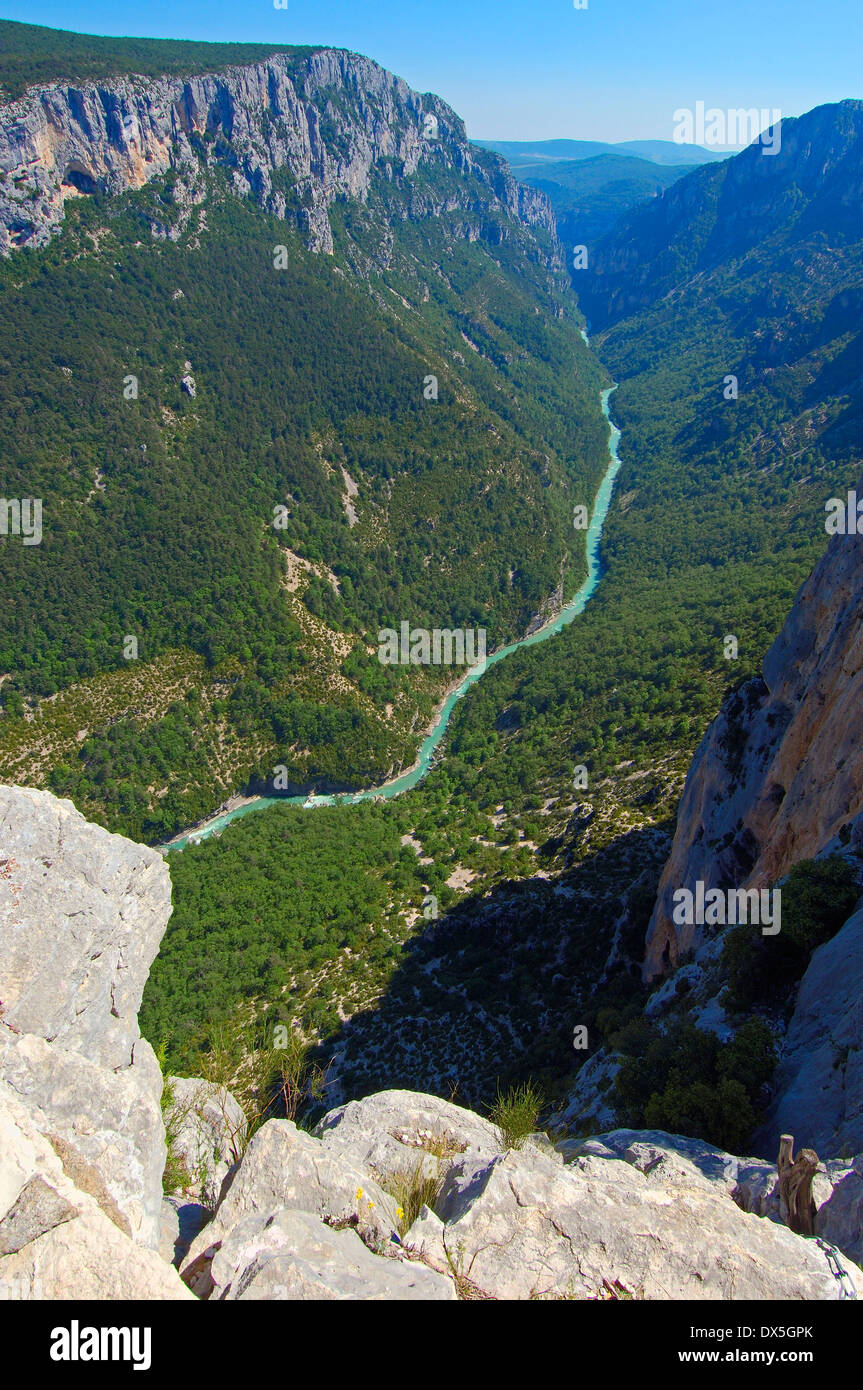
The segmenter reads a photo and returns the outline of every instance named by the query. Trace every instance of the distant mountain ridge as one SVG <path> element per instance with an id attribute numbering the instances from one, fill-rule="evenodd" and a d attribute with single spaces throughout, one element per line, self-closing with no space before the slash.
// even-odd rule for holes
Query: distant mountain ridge
<path id="1" fill-rule="evenodd" d="M 823 252 L 839 251 L 861 239 L 860 206 L 863 195 L 863 100 L 849 100 L 822 106 L 798 118 L 787 118 L 781 122 L 781 147 L 775 155 L 767 155 L 757 143 L 723 162 L 695 170 L 652 205 L 632 211 L 614 233 L 595 247 L 581 297 L 595 328 L 609 325 L 656 302 L 675 289 L 689 292 L 692 277 L 703 277 L 746 255 L 762 255 L 765 244 L 775 238 L 777 255 L 808 244 L 814 252 L 817 237 L 825 238 Z"/>
<path id="2" fill-rule="evenodd" d="M 729 153 L 692 144 L 679 144 L 673 141 L 657 140 L 639 140 L 619 142 L 610 142 L 564 139 L 553 139 L 541 141 L 510 141 L 474 140 L 473 143 L 503 155 L 516 172 L 523 165 L 546 161 L 583 160 L 605 155 L 621 155 L 638 157 L 657 164 L 679 165 L 698 164 L 729 158 Z"/>
<path id="3" fill-rule="evenodd" d="M 631 208 L 647 200 L 661 196 L 663 191 L 692 170 L 690 165 L 665 165 L 634 156 L 619 154 L 601 154 L 585 159 L 520 165 L 515 168 L 521 181 L 546 194 L 555 213 L 558 235 L 568 248 L 576 244 L 591 245 L 600 237 L 608 233 Z"/>

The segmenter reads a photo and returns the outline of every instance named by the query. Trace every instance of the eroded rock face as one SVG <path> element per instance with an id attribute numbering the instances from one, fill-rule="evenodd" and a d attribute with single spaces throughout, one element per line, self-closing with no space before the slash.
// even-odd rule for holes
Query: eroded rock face
<path id="1" fill-rule="evenodd" d="M 845 1279 L 838 1281 L 823 1250 L 780 1225 L 743 1212 L 728 1194 L 674 1155 L 640 1165 L 614 1157 L 585 1154 L 563 1168 L 534 1150 L 512 1151 L 490 1163 L 455 1160 L 434 1214 L 424 1211 L 406 1234 L 405 1243 L 442 1272 L 456 1261 L 460 1278 L 469 1281 L 478 1294 L 506 1299 L 602 1297 L 605 1290 L 639 1299 L 712 1300 L 838 1299 L 863 1294 L 863 1271 L 845 1259 Z"/>
<path id="2" fill-rule="evenodd" d="M 70 803 L 35 789 L 0 786 L 0 1077 L 16 1095 L 76 1186 L 92 1195 L 117 1228 L 147 1247 L 158 1248 L 165 1145 L 160 1103 L 162 1080 L 156 1057 L 138 1030 L 137 1013 L 146 979 L 171 910 L 169 873 L 161 855 L 87 822 Z"/>
<path id="3" fill-rule="evenodd" d="M 684 788 L 672 851 L 660 882 L 657 904 L 648 930 L 644 973 L 648 980 L 675 966 L 685 953 L 702 945 L 703 928 L 673 922 L 673 893 L 682 887 L 693 891 L 699 879 L 709 888 L 765 887 L 778 881 L 799 860 L 815 857 L 838 836 L 845 845 L 863 848 L 863 757 L 859 735 L 863 690 L 863 536 L 836 536 L 797 596 L 788 621 L 764 660 L 763 679 L 750 682 L 727 701 L 698 748 Z"/>
<path id="4" fill-rule="evenodd" d="M 773 1083 L 773 1099 L 763 1125 L 756 1136 L 756 1147 L 767 1152 L 777 1149 L 781 1133 L 806 1135 L 806 1144 L 825 1155 L 863 1155 L 863 907 L 848 920 L 837 935 L 816 950 L 803 977 Z"/>
<path id="5" fill-rule="evenodd" d="M 390 179 L 413 176 L 420 164 L 442 165 L 481 180 L 490 203 L 555 236 L 553 213 L 544 195 L 515 182 L 502 159 L 472 149 L 459 119 L 439 98 L 420 95 L 371 60 L 344 51 L 322 50 L 301 58 L 279 53 L 260 63 L 195 77 L 151 80 L 133 77 L 78 88 L 59 84 L 33 89 L 0 111 L 0 252 L 45 244 L 62 221 L 65 201 L 101 190 L 113 194 L 137 188 L 172 167 L 193 176 L 204 156 L 228 168 L 238 193 L 252 195 L 268 212 L 284 216 L 283 169 L 299 195 L 301 227 L 314 251 L 331 252 L 333 245 L 327 210 L 337 198 L 366 199 L 376 167 Z M 443 210 L 429 190 L 417 190 L 411 215 L 419 217 Z M 472 206 L 476 190 L 462 203 L 469 218 L 465 233 L 479 236 L 483 209 Z"/>
<path id="6" fill-rule="evenodd" d="M 175 1270 L 156 1253 L 131 1240 L 118 1220 L 116 1208 L 106 1191 L 88 1183 L 89 1173 L 64 1160 L 43 1132 L 27 1104 L 5 1083 L 0 1080 L 0 1295 L 12 1299 L 85 1300 L 192 1299 Z"/>

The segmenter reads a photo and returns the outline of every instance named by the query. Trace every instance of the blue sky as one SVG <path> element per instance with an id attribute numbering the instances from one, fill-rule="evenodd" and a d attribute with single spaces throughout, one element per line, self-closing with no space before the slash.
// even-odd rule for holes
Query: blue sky
<path id="1" fill-rule="evenodd" d="M 589 139 L 672 138 L 674 111 L 703 101 L 709 107 L 759 107 L 795 116 L 821 103 L 863 94 L 863 0 L 588 0 L 588 9 L 576 11 L 572 0 L 288 0 L 288 10 L 276 10 L 271 0 L 147 0 L 119 7 L 115 0 L 0 0 L 1 16 L 85 32 L 202 39 L 331 44 L 365 53 L 402 75 L 416 89 L 440 93 L 465 119 L 471 138 L 530 139 L 561 137 Z"/>

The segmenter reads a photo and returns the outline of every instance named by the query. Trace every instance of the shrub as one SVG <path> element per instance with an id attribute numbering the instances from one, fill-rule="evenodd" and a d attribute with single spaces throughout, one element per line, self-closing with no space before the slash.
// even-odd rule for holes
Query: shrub
<path id="1" fill-rule="evenodd" d="M 654 1094 L 645 1109 L 644 1120 L 647 1127 L 704 1138 L 717 1146 L 737 1153 L 745 1151 L 755 1124 L 756 1114 L 745 1087 L 739 1080 L 725 1077 L 716 1085 L 700 1081 L 685 1084 L 679 1077 L 668 1083 L 662 1095 Z"/>
<path id="2" fill-rule="evenodd" d="M 528 1136 L 536 1131 L 538 1119 L 544 1103 L 542 1093 L 530 1081 L 510 1087 L 505 1093 L 499 1090 L 489 1116 L 492 1123 L 496 1126 L 501 1144 L 508 1149 L 520 1149 Z"/>
<path id="3" fill-rule="evenodd" d="M 728 1043 L 724 1043 L 712 1033 L 699 1029 L 689 1021 L 676 1023 L 664 1033 L 654 1026 L 652 1040 L 645 1049 L 641 1037 L 639 1054 L 625 1056 L 615 1082 L 615 1094 L 624 1122 L 635 1127 L 659 1128 L 698 1138 L 736 1152 L 746 1148 L 756 1122 L 760 1092 L 775 1068 L 776 1058 L 772 1035 L 762 1019 L 749 1019 Z"/>
<path id="4" fill-rule="evenodd" d="M 849 863 L 838 854 L 820 861 L 802 861 L 792 868 L 782 889 L 782 931 L 794 945 L 808 954 L 834 936 L 851 914 L 860 892 L 854 871 Z"/>
<path id="5" fill-rule="evenodd" d="M 854 869 L 840 856 L 835 855 L 821 861 L 801 861 L 792 868 L 781 887 L 782 929 L 777 937 L 763 937 L 750 925 L 741 925 L 727 931 L 723 945 L 722 966 L 727 979 L 726 1005 L 731 1011 L 746 1012 L 755 1005 L 778 1007 L 790 1004 L 793 990 L 805 971 L 812 951 L 835 935 L 852 911 L 859 895 Z"/>

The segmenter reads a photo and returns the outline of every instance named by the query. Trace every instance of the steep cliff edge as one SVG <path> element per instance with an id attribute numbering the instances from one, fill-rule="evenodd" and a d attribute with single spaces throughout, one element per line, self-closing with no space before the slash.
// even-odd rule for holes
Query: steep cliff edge
<path id="1" fill-rule="evenodd" d="M 502 158 L 469 145 L 461 119 L 438 97 L 418 94 L 373 61 L 345 51 L 323 50 L 308 55 L 276 54 L 266 61 L 201 76 L 149 79 L 132 75 L 93 85 L 52 84 L 33 88 L 0 110 L 0 251 L 46 244 L 61 222 L 69 198 L 137 189 L 170 169 L 195 175 L 201 164 L 227 169 L 235 189 L 278 217 L 295 218 L 313 250 L 329 253 L 333 247 L 328 211 L 338 199 L 365 199 L 375 173 L 390 182 L 411 178 L 421 169 L 430 175 L 427 185 L 413 191 L 412 217 L 455 207 L 450 189 L 438 197 L 433 187 L 435 171 L 448 170 L 478 179 L 490 201 L 525 223 L 554 235 L 554 218 L 546 196 L 515 182 Z M 465 183 L 465 206 L 477 211 L 474 187 Z"/>
<path id="2" fill-rule="evenodd" d="M 863 538 L 838 535 L 798 594 L 786 625 L 766 656 L 761 679 L 750 681 L 728 699 L 697 750 L 683 793 L 672 851 L 661 879 L 657 903 L 648 929 L 644 977 L 656 977 L 704 942 L 704 932 L 697 924 L 678 925 L 672 920 L 674 891 L 703 882 L 706 888 L 751 888 L 774 884 L 798 861 L 816 857 L 837 837 L 840 844 L 863 845 L 863 758 L 859 746 L 859 724 L 863 695 Z"/>
<path id="3" fill-rule="evenodd" d="M 0 1085 L 4 1096 L 26 1108 L 30 1124 L 49 1144 L 68 1179 L 92 1198 L 101 1215 L 138 1244 L 154 1249 L 158 1246 L 165 1147 L 161 1109 L 162 1075 L 152 1048 L 140 1035 L 137 1016 L 144 985 L 171 910 L 169 873 L 161 855 L 87 823 L 70 803 L 33 789 L 0 786 Z"/>

